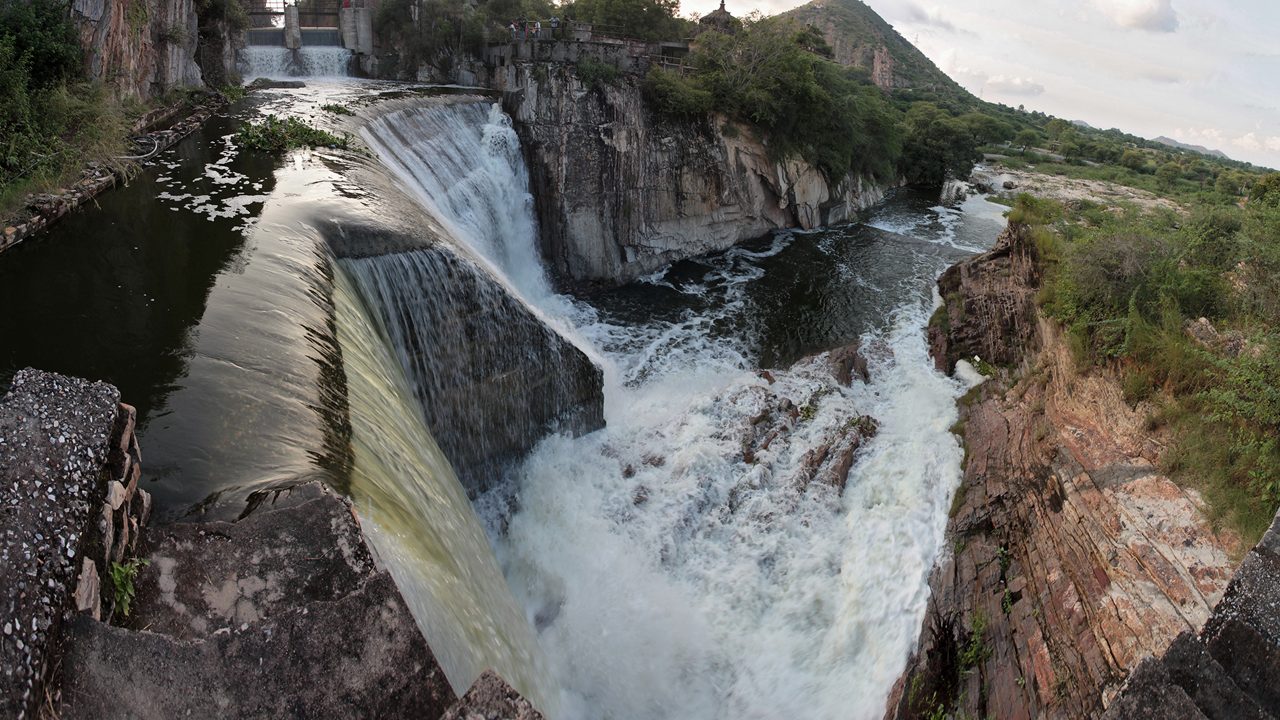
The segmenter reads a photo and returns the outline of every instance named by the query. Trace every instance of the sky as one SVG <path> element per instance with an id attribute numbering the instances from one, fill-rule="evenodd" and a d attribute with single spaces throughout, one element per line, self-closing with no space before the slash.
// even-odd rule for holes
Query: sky
<path id="1" fill-rule="evenodd" d="M 1233 158 L 1280 169 L 1280 0 L 962 0 L 943 3 L 926 0 L 863 0 L 955 80 L 983 99 L 1041 111 L 1101 128 L 1115 127 L 1150 139 L 1160 135 L 1222 151 Z M 726 8 L 739 17 L 755 9 L 772 15 L 802 4 L 804 0 L 727 0 Z M 718 6 L 720 0 L 682 0 L 682 12 L 704 14 Z"/>

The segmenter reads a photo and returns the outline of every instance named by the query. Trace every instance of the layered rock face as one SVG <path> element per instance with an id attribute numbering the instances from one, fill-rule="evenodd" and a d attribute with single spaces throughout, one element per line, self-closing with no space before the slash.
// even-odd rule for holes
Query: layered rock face
<path id="1" fill-rule="evenodd" d="M 571 64 L 518 64 L 496 68 L 493 82 L 503 93 L 503 105 L 515 122 L 527 160 L 540 226 L 544 253 L 560 274 L 576 281 L 621 283 L 680 259 L 725 249 L 736 243 L 784 227 L 811 228 L 840 222 L 883 198 L 883 190 L 853 176 L 833 184 L 806 162 L 772 160 L 765 145 L 722 119 L 673 123 L 654 119 L 645 105 L 637 77 L 625 76 L 613 84 L 584 85 Z"/>
<path id="2" fill-rule="evenodd" d="M 1117 379 L 1104 372 L 1080 373 L 1054 324 L 1036 320 L 1033 289 L 1037 283 L 1031 241 L 1022 228 L 1013 227 L 992 252 L 961 264 L 943 277 L 946 323 L 937 322 L 930 334 L 939 364 L 949 368 L 959 358 L 975 355 L 1019 368 L 980 387 L 963 402 L 960 428 L 967 450 L 965 473 L 949 525 L 955 554 L 940 563 L 931 580 L 931 597 L 918 649 L 890 699 L 888 718 L 924 717 L 941 708 L 974 718 L 1096 717 L 1114 697 L 1124 679 L 1147 655 L 1163 653 L 1180 633 L 1199 631 L 1225 589 L 1233 568 L 1227 545 L 1207 525 L 1199 498 L 1160 474 L 1156 467 L 1164 445 L 1144 429 L 1144 412 L 1125 405 Z"/>
<path id="3" fill-rule="evenodd" d="M 235 79 L 235 50 L 243 44 L 243 33 L 231 29 L 221 22 L 205 27 L 200 26 L 198 0 L 73 0 L 70 7 L 72 19 L 79 31 L 81 43 L 85 50 L 87 76 L 92 80 L 114 85 L 121 97 L 144 99 L 158 96 L 176 88 L 226 85 Z"/>
<path id="4" fill-rule="evenodd" d="M 91 79 L 116 85 L 120 94 L 125 97 L 148 98 L 178 87 L 202 87 L 203 81 L 201 71 L 195 60 L 198 32 L 196 0 L 74 0 L 71 5 L 71 17 L 78 27 L 86 53 L 88 74 Z"/>

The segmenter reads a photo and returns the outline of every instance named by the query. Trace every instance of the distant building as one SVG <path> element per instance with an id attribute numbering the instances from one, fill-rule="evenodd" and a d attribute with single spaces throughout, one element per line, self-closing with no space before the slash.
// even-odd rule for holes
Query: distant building
<path id="1" fill-rule="evenodd" d="M 728 34 L 736 34 L 741 27 L 741 22 L 726 10 L 724 0 L 721 0 L 720 7 L 704 16 L 699 21 L 701 31 L 711 30 Z"/>

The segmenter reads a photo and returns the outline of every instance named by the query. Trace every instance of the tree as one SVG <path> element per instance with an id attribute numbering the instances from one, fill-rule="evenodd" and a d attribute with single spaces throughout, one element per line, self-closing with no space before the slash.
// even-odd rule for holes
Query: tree
<path id="1" fill-rule="evenodd" d="M 1071 125 L 1067 121 L 1057 118 L 1052 118 L 1044 127 L 1045 133 L 1050 139 L 1056 141 L 1061 137 L 1063 133 L 1071 129 Z"/>
<path id="2" fill-rule="evenodd" d="M 911 183 L 928 186 L 940 186 L 949 178 L 967 178 L 980 156 L 976 149 L 976 144 L 966 125 L 957 119 L 951 117 L 932 103 L 919 102 L 912 105 L 904 119 L 905 139 L 900 166 L 904 177 Z"/>
<path id="3" fill-rule="evenodd" d="M 1261 178 L 1254 183 L 1250 190 L 1249 198 L 1251 203 L 1255 202 L 1261 205 L 1272 207 L 1280 207 L 1280 173 L 1271 173 Z"/>
<path id="4" fill-rule="evenodd" d="M 1238 177 L 1234 172 L 1228 171 L 1223 171 L 1218 176 L 1215 183 L 1215 188 L 1216 192 L 1222 195 L 1230 197 L 1237 197 L 1240 193 L 1240 183 Z"/>
<path id="5" fill-rule="evenodd" d="M 1014 144 L 1022 148 L 1022 153 L 1025 155 L 1029 147 L 1036 145 L 1039 141 L 1041 136 L 1035 131 L 1029 128 L 1021 131 L 1017 134 L 1014 140 Z"/>
<path id="6" fill-rule="evenodd" d="M 1146 165 L 1146 158 L 1144 154 L 1135 149 L 1129 148 L 1124 151 L 1120 159 L 1120 164 L 1125 167 L 1135 171 L 1142 171 Z"/>
<path id="7" fill-rule="evenodd" d="M 1156 172 L 1156 177 L 1162 187 L 1168 189 L 1173 187 L 1176 182 L 1182 175 L 1182 169 L 1176 162 L 1166 162 L 1159 167 Z"/>
<path id="8" fill-rule="evenodd" d="M 683 36 L 684 22 L 675 16 L 679 6 L 678 0 L 576 0 L 571 4 L 566 5 L 563 12 L 576 20 L 611 26 L 623 35 L 648 40 L 678 39 Z"/>

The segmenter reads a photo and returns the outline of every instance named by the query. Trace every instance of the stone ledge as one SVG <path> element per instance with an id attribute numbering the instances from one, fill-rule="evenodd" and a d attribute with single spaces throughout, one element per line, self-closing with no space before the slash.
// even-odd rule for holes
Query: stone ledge
<path id="1" fill-rule="evenodd" d="M 7 579 L 0 598 L 0 716 L 30 717 L 44 698 L 44 687 L 57 658 L 64 616 L 78 610 L 99 618 L 105 606 L 110 613 L 115 599 L 101 597 L 98 564 L 105 570 L 133 553 L 150 507 L 149 497 L 137 487 L 141 461 L 134 435 L 135 411 L 119 402 L 119 391 L 109 385 L 28 369 L 16 373 L 9 392 L 0 403 L 0 577 Z"/>

